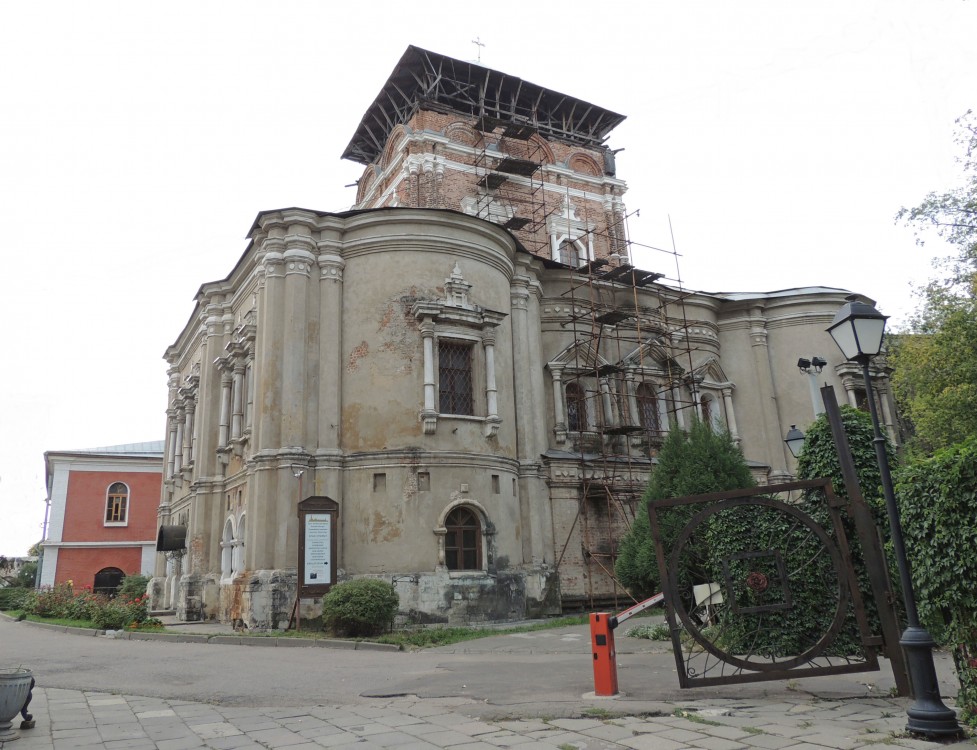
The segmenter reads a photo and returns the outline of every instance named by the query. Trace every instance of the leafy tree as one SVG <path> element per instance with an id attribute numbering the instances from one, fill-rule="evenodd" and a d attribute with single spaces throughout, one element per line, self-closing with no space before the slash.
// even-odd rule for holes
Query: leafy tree
<path id="1" fill-rule="evenodd" d="M 914 432 L 912 447 L 914 451 L 928 454 L 977 434 L 977 298 L 952 295 L 935 283 L 927 287 L 923 312 L 913 322 L 917 334 L 893 336 L 889 361 L 893 367 L 892 382 L 894 394 L 904 416 L 911 422 Z"/>
<path id="2" fill-rule="evenodd" d="M 658 461 L 644 496 L 644 502 L 630 531 L 621 542 L 615 568 L 617 579 L 637 598 L 646 598 L 661 590 L 653 540 L 646 508 L 650 501 L 756 486 L 741 452 L 728 433 L 716 433 L 708 424 L 695 420 L 688 432 L 675 426 L 670 430 L 658 454 Z M 662 533 L 664 541 L 675 538 L 688 521 L 692 510 L 687 506 L 669 513 L 663 521 Z"/>
<path id="3" fill-rule="evenodd" d="M 943 193 L 929 193 L 917 207 L 900 210 L 896 217 L 915 227 L 922 244 L 920 232 L 931 231 L 958 248 L 956 257 L 936 262 L 942 274 L 920 290 L 921 307 L 910 323 L 910 333 L 892 337 L 890 363 L 894 368 L 892 379 L 894 394 L 902 412 L 912 424 L 915 434 L 912 448 L 927 454 L 977 434 L 977 123 L 969 110 L 957 123 L 960 130 L 957 139 L 964 153 L 959 159 L 963 175 L 961 184 Z"/>
<path id="4" fill-rule="evenodd" d="M 38 564 L 32 561 L 28 561 L 23 564 L 18 571 L 16 585 L 30 588 L 34 587 Z"/>

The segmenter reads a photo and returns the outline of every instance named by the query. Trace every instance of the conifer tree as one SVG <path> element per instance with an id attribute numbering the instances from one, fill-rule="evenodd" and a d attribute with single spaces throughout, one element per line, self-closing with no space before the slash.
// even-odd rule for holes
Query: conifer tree
<path id="1" fill-rule="evenodd" d="M 656 558 L 647 509 L 649 501 L 751 487 L 756 485 L 741 452 L 727 432 L 717 433 L 707 424 L 696 419 L 689 430 L 673 427 L 664 441 L 633 527 L 621 542 L 615 568 L 618 581 L 640 600 L 661 591 Z M 668 513 L 667 524 L 662 530 L 667 552 L 667 540 L 676 536 L 689 518 L 690 511 Z"/>

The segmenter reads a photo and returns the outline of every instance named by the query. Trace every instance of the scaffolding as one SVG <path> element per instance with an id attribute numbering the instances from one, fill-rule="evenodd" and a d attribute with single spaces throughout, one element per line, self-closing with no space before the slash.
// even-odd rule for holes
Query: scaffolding
<path id="1" fill-rule="evenodd" d="M 576 516 L 557 552 L 557 570 L 573 556 L 575 539 L 580 538 L 579 562 L 587 593 L 564 599 L 564 606 L 619 606 L 630 597 L 614 576 L 620 540 L 632 528 L 658 449 L 671 423 L 688 424 L 686 414 L 698 408 L 691 340 L 677 253 L 672 249 L 676 277 L 638 269 L 630 263 L 632 247 L 623 215 L 616 223 L 586 214 L 570 226 L 570 190 L 566 191 L 562 207 L 546 194 L 545 167 L 547 156 L 532 116 L 501 118 L 484 112 L 475 119 L 476 215 L 511 230 L 529 252 L 543 259 L 549 267 L 567 275 L 562 295 L 572 312 L 562 326 L 571 333 L 573 358 L 563 382 L 568 404 L 577 404 L 576 424 L 565 425 L 580 481 Z M 568 251 L 550 246 L 552 230 L 561 221 L 560 208 L 566 209 Z M 640 399 L 638 377 L 657 383 L 653 398 Z M 571 402 L 570 392 L 579 392 L 581 401 Z M 581 238 L 580 225 L 589 227 Z"/>
<path id="2" fill-rule="evenodd" d="M 528 251 L 535 255 L 546 256 L 548 248 L 545 233 L 546 221 L 553 209 L 547 207 L 543 171 L 546 153 L 538 138 L 538 129 L 530 122 L 505 122 L 495 117 L 482 114 L 473 125 L 476 138 L 474 166 L 476 175 L 477 197 L 475 213 L 478 217 L 498 223 L 514 233 Z"/>
<path id="3" fill-rule="evenodd" d="M 677 272 L 671 280 L 662 273 L 642 270 L 630 264 L 631 246 L 626 233 L 606 227 L 598 230 L 614 250 L 624 236 L 625 253 L 615 253 L 617 263 L 602 257 L 576 268 L 566 265 L 567 283 L 562 295 L 573 311 L 563 326 L 572 332 L 573 365 L 563 377 L 568 409 L 568 435 L 573 435 L 572 451 L 582 479 L 576 516 L 559 550 L 558 569 L 572 557 L 574 540 L 579 534 L 581 575 L 586 581 L 586 593 L 576 604 L 592 609 L 634 600 L 616 580 L 615 567 L 621 538 L 631 529 L 660 445 L 671 424 L 687 425 L 699 408 L 692 338 L 684 303 L 691 292 L 684 291 L 678 266 L 678 252 L 671 250 Z M 572 396 L 579 399 L 577 414 L 571 414 Z"/>

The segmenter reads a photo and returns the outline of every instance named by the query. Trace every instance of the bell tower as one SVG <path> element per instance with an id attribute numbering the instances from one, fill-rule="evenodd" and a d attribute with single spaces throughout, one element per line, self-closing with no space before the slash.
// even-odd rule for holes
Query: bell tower
<path id="1" fill-rule="evenodd" d="M 531 254 L 572 267 L 582 267 L 595 260 L 627 259 L 623 196 L 627 185 L 616 176 L 614 152 L 604 142 L 625 116 L 495 70 L 409 46 L 360 123 L 342 157 L 365 165 L 358 187 L 355 209 L 403 206 L 461 211 L 497 223 L 508 229 Z"/>

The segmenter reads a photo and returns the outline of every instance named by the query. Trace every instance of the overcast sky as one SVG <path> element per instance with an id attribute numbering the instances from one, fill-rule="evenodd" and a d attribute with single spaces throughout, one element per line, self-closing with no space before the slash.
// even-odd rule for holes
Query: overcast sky
<path id="1" fill-rule="evenodd" d="M 409 43 L 470 61 L 481 51 L 482 64 L 622 113 L 628 118 L 611 136 L 620 176 L 627 181 L 631 239 L 642 245 L 671 249 L 670 216 L 678 258 L 636 246 L 635 263 L 706 291 L 764 291 L 810 285 L 842 286 L 869 295 L 898 323 L 914 306 L 909 284 L 925 281 L 940 245 L 916 246 L 912 231 L 893 222 L 896 210 L 956 181 L 953 120 L 975 104 L 977 5 L 959 0 L 845 0 L 841 2 L 573 2 L 360 2 L 72 2 L 0 2 L 0 186 L 3 346 L 0 373 L 0 554 L 21 555 L 41 536 L 45 496 L 43 452 L 163 439 L 166 383 L 162 354 L 186 323 L 199 284 L 224 277 L 245 248 L 244 236 L 258 211 L 293 206 L 337 212 L 349 208 L 362 167 L 339 159 L 362 115 Z"/>

